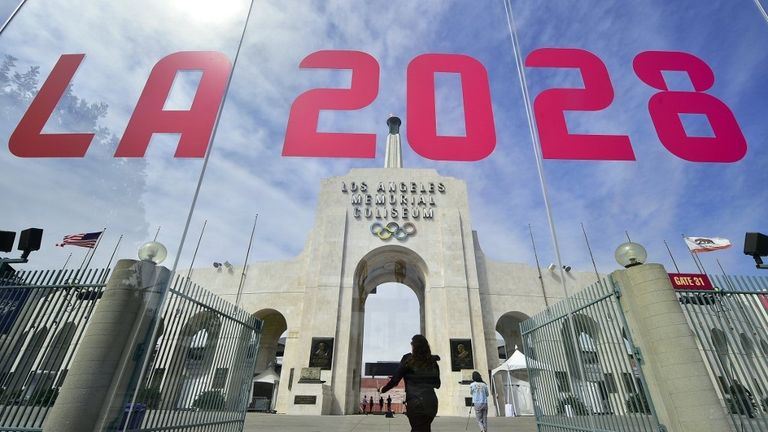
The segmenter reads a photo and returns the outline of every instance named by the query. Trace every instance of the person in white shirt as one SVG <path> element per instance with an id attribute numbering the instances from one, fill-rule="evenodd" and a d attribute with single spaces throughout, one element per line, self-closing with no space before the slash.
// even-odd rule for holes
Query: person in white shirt
<path id="1" fill-rule="evenodd" d="M 472 401 L 474 406 L 479 427 L 481 432 L 487 432 L 488 394 L 489 396 L 488 386 L 483 381 L 479 372 L 473 371 L 472 378 L 473 381 L 470 385 L 470 392 L 472 397 Z"/>

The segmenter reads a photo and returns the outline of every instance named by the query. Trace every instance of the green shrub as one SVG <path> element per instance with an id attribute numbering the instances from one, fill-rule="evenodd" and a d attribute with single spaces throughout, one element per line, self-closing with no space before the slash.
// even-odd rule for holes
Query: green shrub
<path id="1" fill-rule="evenodd" d="M 573 414 L 580 416 L 588 415 L 589 411 L 586 405 L 579 399 L 573 395 L 569 395 L 559 401 L 558 408 L 558 414 L 566 415 L 566 405 L 570 405 L 572 410 Z"/>
<path id="2" fill-rule="evenodd" d="M 147 387 L 141 389 L 138 393 L 136 400 L 137 403 L 141 403 L 145 405 L 147 409 L 155 409 L 159 408 L 161 400 L 161 393 L 159 389 L 155 388 L 145 388 Z"/>
<path id="3" fill-rule="evenodd" d="M 192 406 L 197 409 L 209 411 L 214 410 L 222 410 L 226 404 L 225 398 L 220 391 L 216 390 L 209 390 L 200 394 L 194 401 Z"/>
<path id="4" fill-rule="evenodd" d="M 730 388 L 730 397 L 726 399 L 731 414 L 748 415 L 751 419 L 754 415 L 754 412 L 759 408 L 751 392 L 744 386 L 738 383 L 734 383 Z"/>
<path id="5" fill-rule="evenodd" d="M 22 390 L 16 390 L 12 391 L 7 389 L 2 389 L 0 392 L 0 405 L 8 405 L 19 404 L 22 393 Z"/>
<path id="6" fill-rule="evenodd" d="M 45 388 L 43 389 L 39 389 L 34 393 L 30 397 L 25 403 L 29 405 L 42 406 L 53 406 L 59 394 L 59 388 Z"/>
<path id="7" fill-rule="evenodd" d="M 635 393 L 630 396 L 626 402 L 626 407 L 629 413 L 634 413 L 651 414 L 650 407 L 646 398 L 643 393 Z"/>

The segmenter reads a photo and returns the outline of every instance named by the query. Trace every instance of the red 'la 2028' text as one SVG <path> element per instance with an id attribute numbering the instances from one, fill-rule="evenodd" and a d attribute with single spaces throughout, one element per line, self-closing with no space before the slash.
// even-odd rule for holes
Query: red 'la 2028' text
<path id="1" fill-rule="evenodd" d="M 482 63 L 468 55 L 428 53 L 417 56 L 407 65 L 407 143 L 420 155 L 431 160 L 476 161 L 488 157 L 496 146 L 496 135 L 488 74 Z M 674 155 L 687 161 L 729 163 L 743 159 L 747 150 L 746 140 L 730 108 L 720 100 L 706 92 L 714 85 L 714 73 L 704 61 L 688 52 L 646 51 L 634 57 L 633 68 L 639 80 L 659 91 L 649 98 L 648 110 L 661 144 Z M 175 157 L 203 158 L 209 146 L 213 129 L 227 86 L 231 65 L 225 54 L 209 51 L 176 52 L 161 59 L 153 68 L 115 152 L 114 157 L 143 157 L 154 133 L 180 133 Z M 564 113 L 568 111 L 598 111 L 609 107 L 615 96 L 606 66 L 598 56 L 586 50 L 569 48 L 541 48 L 530 52 L 524 64 L 529 68 L 566 68 L 580 70 L 584 88 L 550 88 L 536 95 L 533 106 L 543 157 L 547 159 L 584 160 L 636 160 L 628 135 L 574 134 L 568 131 Z M 325 50 L 312 53 L 301 61 L 299 68 L 348 69 L 353 73 L 350 88 L 319 88 L 306 91 L 295 99 L 290 110 L 282 152 L 283 156 L 375 158 L 377 136 L 373 133 L 317 132 L 318 117 L 321 110 L 355 110 L 369 106 L 378 95 L 380 68 L 375 58 L 365 52 L 345 50 Z M 84 58 L 85 54 L 68 54 L 61 56 L 9 139 L 9 150 L 18 157 L 84 157 L 94 137 L 92 133 L 47 134 L 42 130 Z M 465 136 L 441 136 L 436 132 L 435 73 L 460 74 L 464 106 Z M 163 110 L 177 73 L 186 70 L 200 70 L 202 74 L 190 108 L 186 110 Z M 706 116 L 712 129 L 712 137 L 688 136 L 679 114 L 697 114 Z M 694 91 L 671 91 L 665 81 L 663 71 L 686 72 Z"/>

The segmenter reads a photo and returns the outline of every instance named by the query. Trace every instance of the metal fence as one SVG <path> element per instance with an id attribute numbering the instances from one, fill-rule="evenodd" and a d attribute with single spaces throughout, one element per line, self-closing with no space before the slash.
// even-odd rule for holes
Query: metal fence
<path id="1" fill-rule="evenodd" d="M 640 356 L 633 343 L 618 301 L 619 293 L 610 279 L 606 278 L 563 300 L 520 324 L 525 353 L 528 358 L 528 370 L 537 424 L 540 431 L 659 431 L 659 425 L 643 375 Z"/>
<path id="2" fill-rule="evenodd" d="M 677 295 L 692 329 L 698 340 L 702 354 L 707 364 L 723 405 L 737 431 L 768 431 L 768 277 L 713 276 L 712 281 L 719 291 L 678 291 Z"/>
<path id="3" fill-rule="evenodd" d="M 129 406 L 114 429 L 137 431 L 242 431 L 250 394 L 260 333 L 261 322 L 243 310 L 181 277 L 177 277 L 172 284 L 166 306 L 161 312 L 161 333 L 152 344 L 152 356 L 136 399 L 137 404 Z M 0 275 L 0 431 L 42 431 L 43 421 L 56 400 L 89 319 L 102 296 L 109 273 L 109 269 L 80 271 L 72 270 L 18 272 Z"/>
<path id="4" fill-rule="evenodd" d="M 261 322 L 245 311 L 181 277 L 177 277 L 173 283 L 167 304 L 162 312 L 161 333 L 157 340 L 143 385 L 136 400 L 146 406 L 146 412 L 136 414 L 135 423 L 140 431 L 160 431 L 175 430 L 196 431 L 242 431 L 246 410 L 250 397 L 260 333 Z"/>
<path id="5" fill-rule="evenodd" d="M 43 421 L 49 409 L 55 402 L 78 343 L 85 330 L 87 322 L 102 293 L 109 270 L 104 269 L 80 271 L 74 270 L 16 272 L 0 275 L 0 430 L 41 430 Z"/>

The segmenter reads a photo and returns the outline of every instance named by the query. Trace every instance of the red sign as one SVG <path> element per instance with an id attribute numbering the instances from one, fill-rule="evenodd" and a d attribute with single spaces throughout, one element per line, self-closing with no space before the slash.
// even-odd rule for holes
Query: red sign
<path id="1" fill-rule="evenodd" d="M 677 290 L 715 290 L 715 289 L 707 275 L 700 274 L 669 273 L 669 277 L 674 289 Z"/>
<path id="2" fill-rule="evenodd" d="M 765 310 L 768 311 L 768 295 L 759 295 L 758 297 Z"/>

